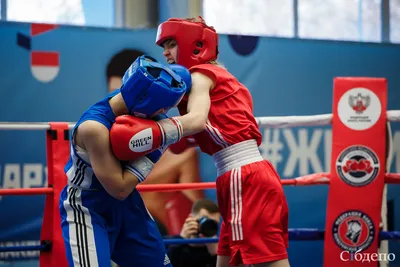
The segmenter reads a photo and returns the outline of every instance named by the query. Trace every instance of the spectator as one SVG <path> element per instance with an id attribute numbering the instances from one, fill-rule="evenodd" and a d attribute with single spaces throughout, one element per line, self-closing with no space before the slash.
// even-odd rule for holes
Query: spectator
<path id="1" fill-rule="evenodd" d="M 168 235 L 177 235 L 181 232 L 181 227 L 186 218 L 187 214 L 191 212 L 191 208 L 196 200 L 204 198 L 204 190 L 185 190 L 178 192 L 141 192 L 141 195 L 149 211 L 156 220 L 167 229 Z M 143 184 L 166 184 L 189 183 L 201 182 L 199 166 L 198 152 L 196 148 L 189 148 L 179 154 L 174 154 L 168 149 L 156 164 L 154 168 L 146 180 Z"/>
<path id="2" fill-rule="evenodd" d="M 217 204 L 210 200 L 206 199 L 200 199 L 193 203 L 191 214 L 187 217 L 185 222 L 182 227 L 181 232 L 179 236 L 174 236 L 174 238 L 188 239 L 202 237 L 217 237 L 220 221 L 221 219 Z M 212 267 L 216 266 L 217 252 L 218 243 L 209 243 L 205 244 L 187 244 L 171 245 L 168 249 L 168 255 L 174 267 Z"/>

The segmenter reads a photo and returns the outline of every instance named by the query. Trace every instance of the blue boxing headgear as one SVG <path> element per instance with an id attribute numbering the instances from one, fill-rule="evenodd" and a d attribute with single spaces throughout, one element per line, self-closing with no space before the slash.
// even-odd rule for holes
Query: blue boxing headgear
<path id="1" fill-rule="evenodd" d="M 168 66 L 171 69 L 182 78 L 185 83 L 187 87 L 187 89 L 186 93 L 188 94 L 190 91 L 192 84 L 191 75 L 188 69 L 185 67 L 181 65 L 176 64 L 172 64 Z"/>
<path id="2" fill-rule="evenodd" d="M 168 66 L 158 63 L 155 59 L 146 55 L 144 55 L 137 58 L 125 73 L 122 79 L 122 86 L 120 90 L 125 103 L 128 108 L 130 114 L 140 117 L 150 118 L 160 111 L 165 112 L 174 107 L 176 107 L 184 95 L 190 88 L 192 81 L 185 76 L 185 80 Z M 185 75 L 183 70 L 180 69 L 181 75 Z M 187 83 L 190 83 L 188 88 Z"/>

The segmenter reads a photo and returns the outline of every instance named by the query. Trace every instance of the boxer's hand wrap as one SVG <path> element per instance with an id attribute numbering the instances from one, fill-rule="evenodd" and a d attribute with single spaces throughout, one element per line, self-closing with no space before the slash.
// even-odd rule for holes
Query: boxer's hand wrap
<path id="1" fill-rule="evenodd" d="M 162 147 L 164 150 L 171 144 L 179 141 L 182 136 L 182 127 L 179 121 L 173 118 L 164 119 L 157 122 L 152 120 L 139 118 L 129 115 L 124 115 L 116 118 L 116 120 L 110 130 L 110 140 L 113 152 L 119 160 L 128 161 L 133 161 L 145 155 Z"/>

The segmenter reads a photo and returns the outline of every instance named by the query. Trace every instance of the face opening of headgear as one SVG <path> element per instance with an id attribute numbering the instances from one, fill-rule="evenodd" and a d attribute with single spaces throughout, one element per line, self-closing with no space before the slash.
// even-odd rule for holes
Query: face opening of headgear
<path id="1" fill-rule="evenodd" d="M 122 86 L 120 90 L 122 96 L 130 114 L 140 117 L 147 118 L 151 118 L 161 111 L 166 112 L 170 109 L 177 106 L 184 95 L 189 89 L 184 79 L 169 67 L 160 63 L 155 59 L 146 55 L 144 55 L 137 58 L 127 70 L 122 79 Z"/>
<path id="2" fill-rule="evenodd" d="M 199 17 L 195 19 L 186 19 L 172 18 L 160 24 L 157 31 L 156 44 L 162 46 L 164 42 L 170 39 L 174 39 L 177 43 L 178 49 L 177 63 L 186 67 L 189 68 L 195 65 L 206 63 L 217 59 L 218 55 L 218 35 L 213 27 L 206 25 L 202 17 Z"/>

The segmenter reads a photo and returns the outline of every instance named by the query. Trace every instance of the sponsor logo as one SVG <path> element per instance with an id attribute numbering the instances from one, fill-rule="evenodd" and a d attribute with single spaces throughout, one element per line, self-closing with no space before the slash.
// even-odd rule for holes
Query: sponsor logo
<path id="1" fill-rule="evenodd" d="M 366 88 L 354 88 L 343 94 L 338 103 L 338 107 L 337 111 L 341 122 L 349 128 L 355 130 L 364 130 L 368 129 L 374 125 L 378 120 L 381 114 L 381 104 L 379 99 L 375 93 L 370 90 Z"/>
<path id="2" fill-rule="evenodd" d="M 353 253 L 367 249 L 373 241 L 375 236 L 375 228 L 371 219 L 368 215 L 360 211 L 354 210 L 350 211 L 347 211 L 338 216 L 334 223 L 332 231 L 334 240 L 337 245 L 342 249 Z"/>
<path id="3" fill-rule="evenodd" d="M 129 147 L 131 151 L 136 152 L 143 152 L 151 149 L 153 145 L 153 137 L 152 130 L 151 128 L 147 128 L 137 133 L 133 136 L 132 137 L 129 142 Z"/>
<path id="4" fill-rule="evenodd" d="M 377 176 L 379 172 L 379 161 L 377 155 L 370 149 L 366 147 L 362 146 L 351 146 L 342 151 L 339 156 L 336 163 L 336 169 L 339 176 L 343 181 L 350 185 L 355 186 L 363 186 L 371 183 Z"/>

